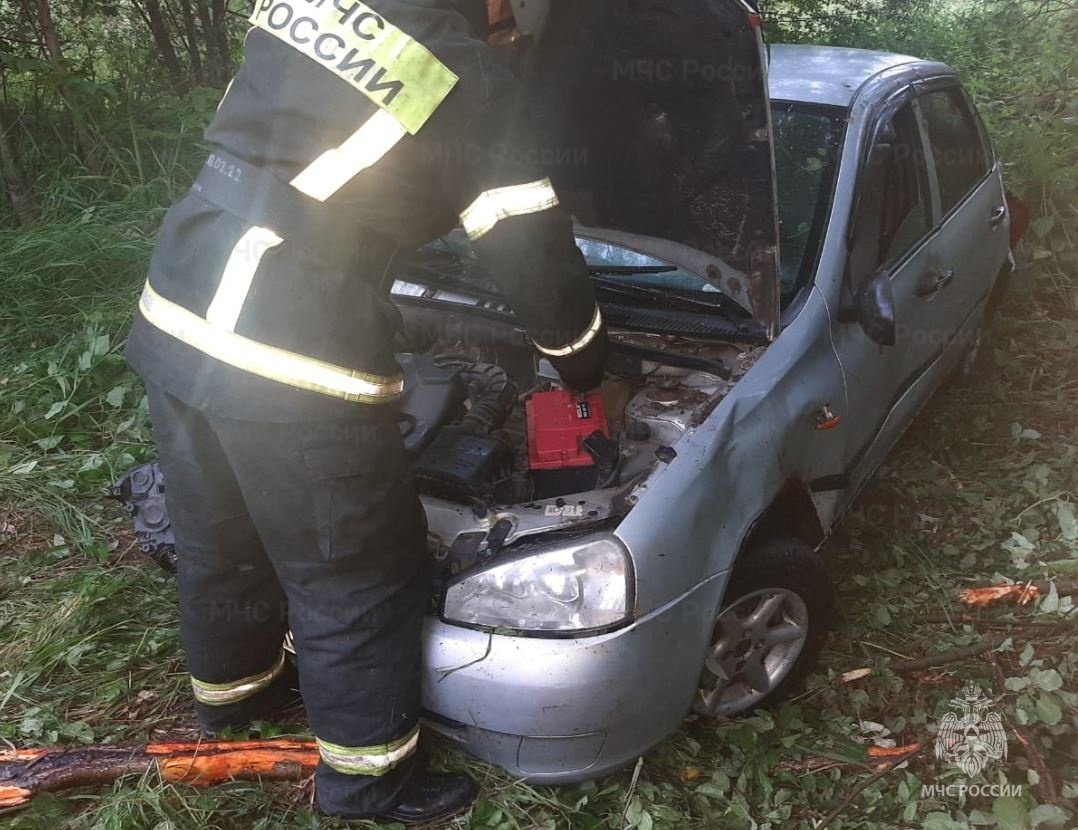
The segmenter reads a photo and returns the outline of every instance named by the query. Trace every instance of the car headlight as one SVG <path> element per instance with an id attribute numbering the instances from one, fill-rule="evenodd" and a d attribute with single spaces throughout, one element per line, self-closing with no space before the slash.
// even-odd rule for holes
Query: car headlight
<path id="1" fill-rule="evenodd" d="M 443 616 L 447 621 L 479 626 L 537 632 L 574 632 L 607 628 L 624 621 L 630 616 L 632 581 L 631 558 L 623 545 L 613 537 L 603 536 L 590 538 L 528 554 L 469 575 L 449 587 L 446 593 Z"/>

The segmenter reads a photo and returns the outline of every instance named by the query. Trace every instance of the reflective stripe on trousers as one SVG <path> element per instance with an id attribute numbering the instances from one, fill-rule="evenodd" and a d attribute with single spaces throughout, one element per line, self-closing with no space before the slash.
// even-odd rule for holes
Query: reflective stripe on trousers
<path id="1" fill-rule="evenodd" d="M 330 767 L 341 774 L 354 775 L 381 776 L 415 753 L 418 745 L 419 729 L 418 725 L 402 738 L 384 745 L 357 747 L 347 747 L 316 739 L 321 758 Z"/>
<path id="2" fill-rule="evenodd" d="M 265 672 L 227 683 L 208 683 L 191 676 L 190 680 L 196 701 L 208 706 L 223 706 L 243 701 L 267 689 L 283 672 L 286 662 L 286 653 L 282 650 L 275 664 Z"/>

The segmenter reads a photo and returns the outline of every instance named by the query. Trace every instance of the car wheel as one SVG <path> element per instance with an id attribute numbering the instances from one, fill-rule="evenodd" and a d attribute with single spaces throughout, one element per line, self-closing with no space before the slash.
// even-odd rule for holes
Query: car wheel
<path id="1" fill-rule="evenodd" d="M 820 557 L 807 545 L 796 539 L 777 539 L 765 543 L 739 558 L 716 620 L 695 705 L 696 713 L 710 717 L 732 716 L 777 703 L 799 687 L 816 663 L 829 630 L 834 606 L 834 592 Z"/>

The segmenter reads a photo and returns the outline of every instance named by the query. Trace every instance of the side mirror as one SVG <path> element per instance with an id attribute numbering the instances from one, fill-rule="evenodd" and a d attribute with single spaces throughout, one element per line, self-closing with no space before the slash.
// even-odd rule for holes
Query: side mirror
<path id="1" fill-rule="evenodd" d="M 897 331 L 894 300 L 890 272 L 886 270 L 878 272 L 860 288 L 856 300 L 856 318 L 868 338 L 882 346 L 895 346 L 897 338 Z"/>

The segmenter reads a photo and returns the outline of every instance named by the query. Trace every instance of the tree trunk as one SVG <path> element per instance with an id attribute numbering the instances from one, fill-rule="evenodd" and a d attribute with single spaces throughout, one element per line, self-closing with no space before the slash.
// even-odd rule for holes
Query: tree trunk
<path id="1" fill-rule="evenodd" d="M 148 24 L 155 43 L 162 58 L 163 63 L 174 85 L 178 88 L 183 87 L 183 71 L 173 46 L 159 0 L 143 0 L 145 11 L 144 18 Z"/>
<path id="2" fill-rule="evenodd" d="M 12 206 L 15 215 L 20 225 L 27 226 L 33 223 L 36 213 L 30 190 L 18 162 L 9 134 L 9 130 L 2 110 L 0 110 L 0 172 L 6 194 Z"/>
<path id="3" fill-rule="evenodd" d="M 100 172 L 100 159 L 96 144 L 85 127 L 77 109 L 63 90 L 59 89 L 58 94 L 71 114 L 76 140 L 83 163 L 92 173 Z M 37 20 L 46 50 L 53 63 L 60 63 L 63 59 L 63 52 L 57 29 L 53 20 L 49 0 L 34 0 L 37 12 Z"/>
<path id="4" fill-rule="evenodd" d="M 197 12 L 202 34 L 207 67 L 206 74 L 207 81 L 212 84 L 222 83 L 218 76 L 220 63 L 218 56 L 218 46 L 210 13 L 209 0 L 195 0 Z"/>
<path id="5" fill-rule="evenodd" d="M 211 0 L 213 32 L 217 52 L 219 83 L 227 84 L 231 78 L 232 72 L 230 46 L 227 29 L 227 0 Z"/>
<path id="6" fill-rule="evenodd" d="M 56 27 L 51 14 L 51 8 L 48 0 L 35 0 L 41 35 L 49 55 L 54 62 L 62 59 L 62 49 Z"/>
<path id="7" fill-rule="evenodd" d="M 155 770 L 163 780 L 206 787 L 235 781 L 303 781 L 312 777 L 319 760 L 319 751 L 315 742 L 278 739 L 249 741 L 207 741 L 151 744 L 143 747 L 96 746 L 61 749 L 0 750 L 0 810 L 25 806 L 38 794 L 94 785 L 108 785 L 127 776 L 143 776 Z"/>
<path id="8" fill-rule="evenodd" d="M 191 0 L 179 0 L 180 10 L 184 28 L 186 48 L 190 63 L 192 76 L 195 83 L 201 85 L 205 83 L 201 54 L 199 50 L 199 43 L 197 26 Z"/>

